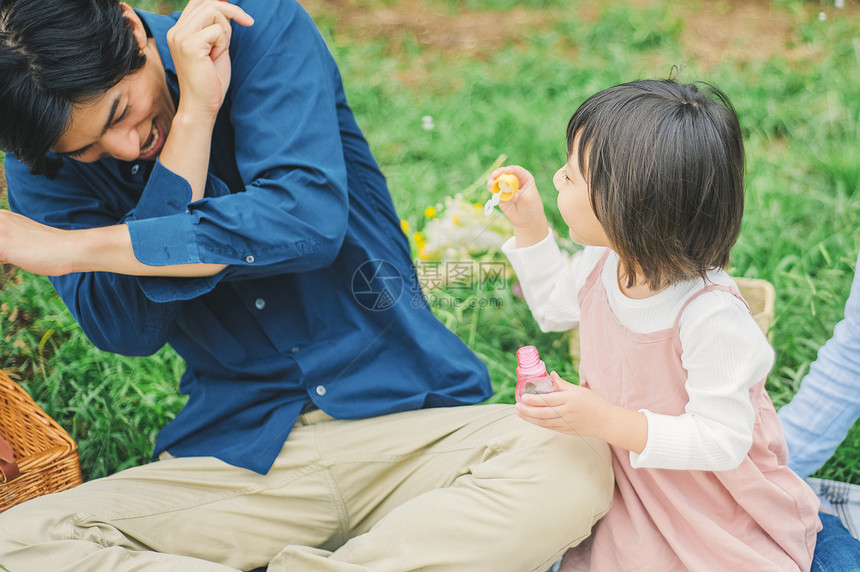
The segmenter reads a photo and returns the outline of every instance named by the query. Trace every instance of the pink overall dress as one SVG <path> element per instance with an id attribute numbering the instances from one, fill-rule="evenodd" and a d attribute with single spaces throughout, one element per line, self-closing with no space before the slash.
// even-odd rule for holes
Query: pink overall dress
<path id="1" fill-rule="evenodd" d="M 783 572 L 810 569 L 817 531 L 820 527 L 817 496 L 799 477 L 786 467 L 787 451 L 777 414 L 761 380 L 749 392 L 756 413 L 752 448 L 738 468 L 727 471 L 670 470 L 631 467 L 628 450 L 611 446 L 616 483 L 612 507 L 585 542 L 566 553 L 561 570 L 565 572 L 588 570 L 595 572 L 651 571 L 738 572 Z M 628 330 L 611 311 L 601 277 L 609 250 L 589 276 L 579 295 L 581 311 L 581 382 L 613 403 L 635 410 L 646 409 L 658 414 L 683 415 L 688 398 L 685 388 L 686 374 L 681 362 L 680 317 L 687 305 L 701 294 L 716 289 L 726 290 L 742 299 L 736 289 L 710 284 L 686 300 L 672 328 L 644 334 Z"/>

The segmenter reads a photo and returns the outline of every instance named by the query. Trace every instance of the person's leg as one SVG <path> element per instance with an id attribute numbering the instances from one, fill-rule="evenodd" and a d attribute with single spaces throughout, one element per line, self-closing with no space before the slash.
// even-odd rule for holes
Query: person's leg
<path id="1" fill-rule="evenodd" d="M 807 477 L 821 467 L 830 457 L 860 415 L 860 271 L 856 271 L 849 298 L 846 304 L 844 319 L 836 325 L 833 336 L 820 350 L 817 358 L 804 378 L 797 393 L 789 403 L 780 409 L 779 416 L 789 449 L 789 466 L 802 477 Z"/>
<path id="2" fill-rule="evenodd" d="M 547 570 L 565 550 L 589 535 L 592 525 L 608 510 L 614 485 L 608 448 L 600 441 L 566 436 L 530 425 L 516 417 L 510 405 L 434 409 L 396 414 L 375 419 L 319 424 L 319 442 L 337 488 L 341 493 L 351 538 L 334 552 L 289 545 L 270 563 L 269 572 L 283 572 L 295 570 L 401 572 L 409 570 L 521 572 Z"/>
<path id="3" fill-rule="evenodd" d="M 319 459 L 313 426 L 296 426 L 271 472 L 264 476 L 230 466 L 214 458 L 182 458 L 166 460 L 123 471 L 110 477 L 90 482 L 64 492 L 31 500 L 0 514 L 0 563 L 12 572 L 31 570 L 69 571 L 106 570 L 113 572 L 148 569 L 180 572 L 249 570 L 266 564 L 288 542 L 336 549 L 344 538 L 330 477 Z"/>
<path id="4" fill-rule="evenodd" d="M 546 570 L 559 554 L 588 534 L 594 521 L 608 509 L 613 484 L 608 451 L 603 443 L 567 437 L 529 425 L 514 416 L 510 405 L 423 410 L 358 421 L 331 421 L 318 410 L 302 417 L 309 424 L 296 427 L 270 473 L 262 477 L 209 458 L 183 458 L 157 462 L 22 504 L 0 515 L 0 563 L 10 570 L 157 570 L 210 571 L 246 570 L 264 566 L 284 545 L 291 545 L 270 565 L 269 570 L 382 570 L 437 569 L 460 570 Z"/>
<path id="5" fill-rule="evenodd" d="M 837 516 L 822 512 L 820 515 L 823 528 L 818 534 L 811 571 L 816 572 L 855 572 L 860 571 L 860 541 L 852 537 L 849 532 L 842 524 Z"/>

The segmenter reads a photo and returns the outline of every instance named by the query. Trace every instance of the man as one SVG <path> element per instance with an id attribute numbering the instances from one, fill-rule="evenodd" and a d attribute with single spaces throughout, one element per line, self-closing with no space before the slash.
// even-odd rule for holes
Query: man
<path id="1" fill-rule="evenodd" d="M 0 260 L 48 276 L 89 338 L 103 350 L 145 356 L 169 342 L 188 364 L 179 388 L 190 396 L 186 407 L 159 435 L 155 453 L 161 460 L 55 495 L 33 500 L 0 515 L 0 562 L 10 570 L 245 570 L 267 565 L 269 570 L 544 570 L 568 547 L 579 542 L 608 507 L 613 484 L 606 445 L 532 427 L 515 417 L 511 406 L 471 406 L 492 394 L 485 367 L 424 307 L 386 184 L 347 104 L 336 66 L 310 18 L 293 0 L 228 3 L 217 0 L 191 0 L 182 14 L 168 17 L 137 12 L 113 0 L 5 0 L 0 9 L 0 146 L 5 150 L 11 212 L 0 211 Z"/>
<path id="2" fill-rule="evenodd" d="M 823 345 L 791 401 L 778 411 L 789 451 L 789 467 L 805 479 L 820 469 L 846 437 L 860 415 L 860 293 L 860 273 L 855 272 L 849 295 L 845 304 L 844 317 L 834 328 L 832 337 Z M 825 494 L 820 496 L 822 501 L 821 521 L 824 528 L 818 534 L 813 567 L 817 570 L 850 571 L 860 569 L 860 543 L 841 522 L 830 499 Z M 860 255 L 855 266 L 860 269 Z M 848 495 L 843 495 L 843 501 L 848 501 Z"/>

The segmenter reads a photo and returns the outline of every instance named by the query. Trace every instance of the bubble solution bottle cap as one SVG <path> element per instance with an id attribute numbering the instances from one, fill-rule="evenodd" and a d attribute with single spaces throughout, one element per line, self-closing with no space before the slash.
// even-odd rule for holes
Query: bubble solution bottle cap
<path id="1" fill-rule="evenodd" d="M 515 390 L 515 397 L 518 402 L 524 393 L 540 394 L 555 392 L 556 390 L 555 384 L 548 374 L 545 364 L 540 358 L 538 351 L 535 346 L 525 346 L 517 349 L 517 359 L 518 365 L 516 369 L 517 375 L 517 384 Z"/>
<path id="2" fill-rule="evenodd" d="M 535 346 L 530 345 L 519 348 L 516 353 L 518 366 L 517 371 L 518 375 L 530 376 L 547 375 L 545 363 L 540 359 L 539 352 Z"/>

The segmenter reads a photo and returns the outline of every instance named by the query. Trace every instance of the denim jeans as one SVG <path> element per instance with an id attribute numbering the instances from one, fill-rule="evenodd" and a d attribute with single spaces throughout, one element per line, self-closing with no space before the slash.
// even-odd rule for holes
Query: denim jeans
<path id="1" fill-rule="evenodd" d="M 812 572 L 860 572 L 860 541 L 852 537 L 848 531 L 842 524 L 837 516 L 822 512 L 820 516 L 823 528 L 817 535 L 817 542 L 811 569 Z"/>
<path id="2" fill-rule="evenodd" d="M 815 472 L 827 461 L 844 438 L 860 414 L 860 272 L 855 272 L 850 294 L 845 307 L 844 319 L 836 325 L 832 336 L 819 351 L 818 357 L 803 380 L 799 390 L 790 403 L 780 409 L 779 415 L 789 450 L 789 467 L 804 478 Z M 860 258 L 856 267 L 860 270 Z"/>

